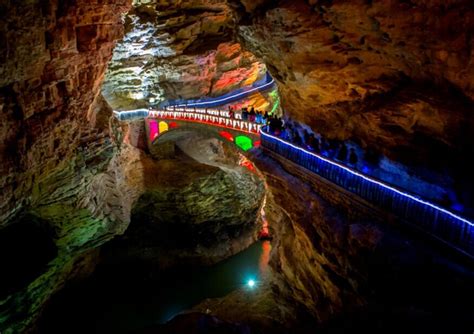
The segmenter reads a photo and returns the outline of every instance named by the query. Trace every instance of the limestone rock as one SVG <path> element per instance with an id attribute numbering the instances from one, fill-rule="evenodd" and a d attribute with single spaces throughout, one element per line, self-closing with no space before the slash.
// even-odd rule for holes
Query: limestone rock
<path id="1" fill-rule="evenodd" d="M 115 185 L 115 173 L 106 170 L 117 149 L 108 136 L 107 108 L 99 103 L 100 86 L 116 40 L 123 34 L 119 15 L 131 6 L 128 0 L 106 1 L 34 1 L 4 2 L 0 4 L 0 157 L 1 164 L 0 171 L 0 234 L 6 233 L 27 217 L 42 222 L 57 250 L 56 256 L 48 260 L 45 270 L 37 272 L 26 284 L 8 296 L 2 296 L 0 302 L 0 332 L 5 333 L 18 333 L 32 325 L 43 305 L 53 293 L 62 287 L 67 279 L 81 272 L 73 268 L 89 268 L 82 262 L 93 263 L 91 250 L 121 232 L 127 226 L 129 215 L 122 211 L 122 200 Z M 22 240 L 10 240 L 19 244 Z"/>
<path id="2" fill-rule="evenodd" d="M 218 96 L 251 84 L 265 75 L 266 68 L 253 54 L 242 49 L 239 43 L 233 42 L 231 36 L 234 30 L 235 15 L 226 1 L 199 0 L 174 2 L 170 4 L 154 1 L 136 3 L 125 19 L 125 38 L 118 44 L 108 71 L 103 90 L 104 95 L 115 109 L 130 109 L 148 106 L 149 98 L 154 98 L 157 102 L 170 99 L 191 99 L 206 96 Z"/>
<path id="3" fill-rule="evenodd" d="M 139 175 L 144 175 L 143 183 L 129 180 L 122 186 L 126 189 L 135 189 L 136 194 L 128 197 L 134 198 L 130 226 L 124 236 L 119 238 L 105 248 L 114 255 L 109 258 L 125 261 L 152 263 L 164 267 L 186 263 L 194 265 L 214 263 L 236 253 L 254 242 L 260 227 L 259 216 L 264 194 L 264 185 L 257 175 L 238 165 L 238 155 L 229 148 L 224 150 L 216 139 L 204 139 L 190 133 L 188 148 L 182 151 L 195 151 L 196 155 L 206 156 L 207 160 L 197 161 L 177 151 L 175 158 L 158 160 L 145 155 L 134 161 L 128 158 L 130 168 L 125 167 L 125 175 L 132 175 L 139 171 Z M 202 154 L 207 146 L 214 150 L 215 154 Z"/>
<path id="4" fill-rule="evenodd" d="M 263 13 L 256 9 L 251 15 L 251 21 L 243 14 L 246 24 L 239 27 L 238 33 L 245 46 L 264 62 L 278 82 L 284 108 L 291 117 L 307 124 L 326 137 L 357 140 L 363 147 L 371 146 L 391 157 L 409 163 L 435 163 L 440 153 L 444 155 L 453 150 L 462 155 L 472 154 L 472 150 L 459 141 L 459 132 L 464 142 L 472 142 L 473 124 L 473 57 L 471 49 L 474 10 L 470 1 L 455 1 L 447 3 L 443 1 L 311 1 L 274 1 Z M 451 93 L 456 89 L 463 94 Z M 242 1 L 247 8 L 247 1 Z"/>

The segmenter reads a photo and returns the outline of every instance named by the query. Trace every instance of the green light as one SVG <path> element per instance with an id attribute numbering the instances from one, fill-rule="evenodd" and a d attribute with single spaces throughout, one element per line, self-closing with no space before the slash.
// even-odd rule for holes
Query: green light
<path id="1" fill-rule="evenodd" d="M 273 115 L 276 111 L 278 108 L 280 104 L 280 96 L 277 89 L 273 89 L 269 94 L 269 95 L 274 102 L 273 105 L 271 112 L 270 110 L 270 115 Z"/>
<path id="2" fill-rule="evenodd" d="M 235 141 L 236 145 L 244 151 L 248 151 L 249 150 L 253 147 L 252 142 L 252 141 L 249 137 L 240 135 L 242 136 L 239 136 L 235 137 Z"/>

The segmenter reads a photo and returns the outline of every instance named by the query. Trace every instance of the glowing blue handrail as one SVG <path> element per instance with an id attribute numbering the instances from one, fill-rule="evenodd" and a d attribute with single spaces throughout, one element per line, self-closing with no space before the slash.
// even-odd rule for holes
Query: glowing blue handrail
<path id="1" fill-rule="evenodd" d="M 167 107 L 199 107 L 197 106 L 203 107 L 205 106 L 210 107 L 214 107 L 217 105 L 222 105 L 242 98 L 252 94 L 255 92 L 267 90 L 275 84 L 275 80 L 267 73 L 267 77 L 270 81 L 266 83 L 251 89 L 242 91 L 243 92 L 232 93 L 229 95 L 224 97 L 210 98 L 209 97 L 207 101 L 193 102 L 178 104 L 171 104 L 172 102 L 167 103 Z"/>
<path id="2" fill-rule="evenodd" d="M 474 257 L 474 223 L 447 210 L 424 200 L 418 197 L 400 190 L 329 159 L 272 135 L 261 129 L 261 145 L 266 148 L 292 161 L 342 187 L 377 205 L 390 210 L 398 216 L 413 223 L 416 219 L 416 224 L 425 229 L 430 229 L 429 233 Z M 418 206 L 410 208 L 412 202 Z M 457 238 L 456 234 L 461 234 Z"/>
<path id="3" fill-rule="evenodd" d="M 117 118 L 121 121 L 133 119 L 146 118 L 149 114 L 149 110 L 147 109 L 135 109 L 137 110 L 119 111 L 113 111 L 114 116 Z"/>

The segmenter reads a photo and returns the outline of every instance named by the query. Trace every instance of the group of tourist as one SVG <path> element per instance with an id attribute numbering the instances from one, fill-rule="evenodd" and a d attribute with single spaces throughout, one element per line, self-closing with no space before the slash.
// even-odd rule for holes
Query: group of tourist
<path id="1" fill-rule="evenodd" d="M 285 122 L 280 118 L 270 117 L 268 124 L 267 122 L 269 132 L 280 137 L 285 140 L 289 141 L 298 146 L 303 147 L 318 154 L 321 154 L 329 158 L 334 159 L 347 164 L 353 167 L 356 167 L 359 160 L 356 151 L 353 147 L 349 148 L 343 141 L 323 138 L 320 134 L 316 134 L 305 129 L 296 122 L 289 120 Z"/>
<path id="2" fill-rule="evenodd" d="M 235 111 L 231 108 L 229 108 L 230 117 L 259 124 L 266 125 L 265 131 L 295 145 L 337 161 L 366 173 L 373 169 L 379 168 L 382 156 L 374 150 L 369 148 L 365 150 L 356 147 L 357 145 L 335 139 L 329 139 L 324 137 L 320 134 L 312 132 L 309 128 L 302 125 L 288 118 L 284 119 L 266 111 L 262 112 L 251 107 Z M 455 193 L 449 192 L 444 195 L 442 199 L 437 201 L 443 206 L 459 211 L 459 207 L 463 207 L 457 202 Z M 363 157 L 359 158 L 358 153 Z"/>
<path id="3" fill-rule="evenodd" d="M 248 121 L 253 123 L 262 124 L 266 124 L 268 119 L 269 119 L 269 115 L 267 111 L 263 112 L 252 107 L 250 109 L 246 107 L 241 109 L 242 110 L 236 110 L 234 111 L 232 107 L 229 107 L 229 114 L 231 118 L 234 118 L 241 119 L 244 121 Z"/>
<path id="4" fill-rule="evenodd" d="M 268 126 L 267 130 L 272 134 L 277 136 L 298 146 L 303 147 L 308 150 L 332 159 L 334 159 L 355 168 L 357 167 L 359 160 L 357 152 L 355 148 L 342 141 L 334 139 L 328 139 L 319 134 L 309 131 L 296 122 L 289 119 L 285 120 L 267 112 L 263 112 L 252 107 L 248 108 L 246 107 L 239 110 L 229 107 L 229 114 L 231 118 L 235 118 Z M 364 153 L 364 161 L 370 165 L 374 166 L 378 164 L 379 156 L 374 152 L 368 151 Z"/>

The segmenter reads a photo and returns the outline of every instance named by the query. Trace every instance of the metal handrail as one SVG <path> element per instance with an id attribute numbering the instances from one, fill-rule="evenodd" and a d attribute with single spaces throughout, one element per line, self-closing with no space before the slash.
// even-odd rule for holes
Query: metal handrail
<path id="1" fill-rule="evenodd" d="M 435 237 L 474 258 L 474 223 L 446 209 L 431 203 L 421 198 L 363 174 L 355 170 L 291 143 L 269 133 L 263 127 L 260 131 L 261 137 L 261 146 L 289 160 L 351 192 L 386 211 L 390 212 L 402 219 L 421 228 Z"/>

